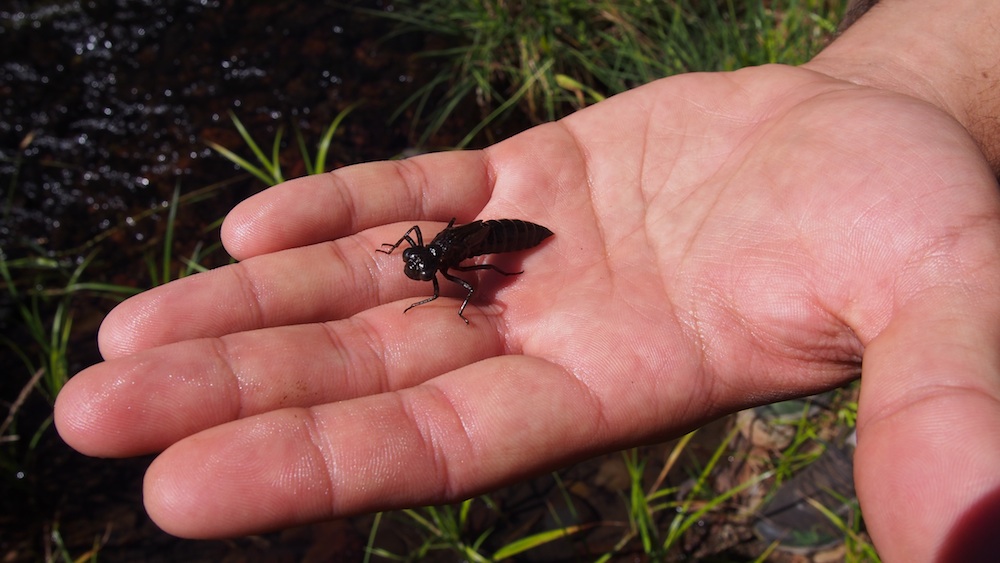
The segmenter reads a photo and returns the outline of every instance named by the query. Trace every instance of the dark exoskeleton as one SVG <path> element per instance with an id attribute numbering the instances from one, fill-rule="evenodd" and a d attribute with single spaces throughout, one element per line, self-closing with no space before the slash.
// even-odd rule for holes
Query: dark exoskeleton
<path id="1" fill-rule="evenodd" d="M 405 274 L 411 279 L 419 281 L 432 281 L 434 290 L 433 296 L 410 305 L 404 312 L 437 299 L 439 295 L 439 285 L 436 275 L 439 271 L 443 277 L 465 288 L 468 292 L 458 312 L 467 325 L 469 320 L 462 315 L 475 290 L 472 284 L 447 272 L 452 269 L 460 271 L 491 270 L 507 276 L 520 274 L 524 272 L 506 272 L 491 264 L 461 266 L 459 262 L 481 255 L 518 251 L 533 248 L 553 234 L 548 228 L 518 219 L 505 219 L 477 221 L 454 227 L 455 218 L 425 247 L 420 227 L 413 225 L 395 244 L 385 243 L 376 252 L 390 254 L 405 241 L 411 245 L 404 250 Z M 411 233 L 415 235 L 416 241 L 410 237 Z"/>

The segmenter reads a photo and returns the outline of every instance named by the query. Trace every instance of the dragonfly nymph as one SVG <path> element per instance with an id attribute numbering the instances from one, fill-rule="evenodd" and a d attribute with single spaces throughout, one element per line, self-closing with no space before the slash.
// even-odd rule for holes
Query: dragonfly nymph
<path id="1" fill-rule="evenodd" d="M 411 279 L 419 281 L 432 281 L 434 291 L 431 297 L 412 304 L 405 309 L 404 313 L 414 307 L 428 303 L 439 297 L 438 272 L 446 279 L 463 287 L 468 292 L 458 312 L 459 316 L 468 324 L 468 320 L 463 313 L 475 291 L 474 287 L 467 281 L 450 274 L 449 270 L 465 271 L 480 270 L 491 270 L 507 276 L 520 274 L 524 272 L 506 272 L 491 264 L 461 266 L 461 262 L 480 255 L 513 252 L 533 248 L 552 235 L 552 231 L 543 226 L 517 219 L 480 220 L 455 227 L 454 217 L 448 224 L 428 245 L 424 245 L 421 229 L 416 225 L 410 228 L 395 244 L 385 243 L 377 252 L 390 254 L 405 241 L 411 246 L 401 254 L 406 265 L 404 272 Z"/>

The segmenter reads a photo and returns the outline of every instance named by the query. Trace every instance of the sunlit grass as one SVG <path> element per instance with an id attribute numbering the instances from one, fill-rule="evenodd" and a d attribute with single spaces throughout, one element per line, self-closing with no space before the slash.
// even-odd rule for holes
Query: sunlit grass
<path id="1" fill-rule="evenodd" d="M 559 548 L 571 550 L 564 555 L 597 562 L 628 560 L 640 554 L 642 560 L 661 561 L 689 558 L 690 533 L 704 534 L 706 522 L 751 528 L 759 508 L 788 480 L 810 466 L 823 454 L 823 438 L 838 429 L 837 411 L 851 408 L 853 392 L 844 392 L 831 407 L 811 414 L 808 401 L 792 403 L 806 406 L 798 415 L 768 420 L 767 424 L 789 428 L 788 443 L 764 459 L 744 435 L 735 415 L 720 423 L 729 429 L 721 434 L 694 431 L 675 441 L 663 456 L 658 449 L 636 448 L 619 453 L 628 484 L 618 491 L 622 505 L 614 514 L 600 513 L 596 521 L 581 520 L 573 506 L 587 499 L 573 500 L 562 484 L 562 471 L 551 474 L 571 516 L 570 522 L 562 522 L 550 500 L 535 511 L 543 512 L 553 524 L 546 529 L 526 528 L 521 531 L 506 529 L 516 518 L 506 513 L 502 492 L 485 495 L 456 504 L 378 514 L 369 534 L 366 560 L 413 561 L 455 558 L 467 561 L 499 561 L 530 552 L 560 540 Z M 842 531 L 845 557 L 852 561 L 878 561 L 878 557 L 864 532 L 856 499 L 837 497 L 837 508 L 823 506 L 814 499 L 805 500 Z M 385 528 L 395 529 L 395 536 L 416 537 L 408 551 L 383 547 L 383 535 L 392 536 Z M 781 548 L 781 543 L 760 541 L 757 549 L 746 560 L 767 561 Z M 731 483 L 731 471 L 746 464 L 754 468 L 744 479 Z M 602 542 L 587 541 L 588 534 L 603 529 Z M 595 551 L 596 546 L 609 542 L 609 531 L 612 547 Z M 845 517 L 842 507 L 853 507 Z"/>
<path id="2" fill-rule="evenodd" d="M 475 509 L 497 517 L 502 511 L 488 494 L 455 505 L 433 506 L 399 511 L 389 515 L 395 518 L 397 524 L 412 529 L 420 538 L 416 546 L 403 553 L 397 553 L 378 545 L 378 533 L 386 514 L 378 514 L 370 533 L 366 561 L 373 556 L 383 560 L 404 561 L 422 560 L 436 554 L 448 554 L 464 560 L 483 563 L 497 561 L 505 561 L 556 541 L 570 537 L 577 533 L 593 527 L 597 524 L 567 524 L 538 532 L 520 534 L 498 547 L 485 547 L 486 542 L 494 535 L 494 526 L 482 531 L 470 529 L 470 513 Z"/>
<path id="3" fill-rule="evenodd" d="M 207 141 L 208 146 L 225 158 L 248 172 L 268 186 L 276 185 L 286 180 L 282 167 L 280 152 L 282 146 L 283 128 L 279 127 L 267 153 L 253 137 L 241 121 L 234 113 L 230 112 L 230 117 L 241 138 L 254 156 L 255 162 L 241 156 L 233 150 L 211 141 Z M 326 162 L 333 137 L 346 117 L 362 103 L 358 102 L 351 105 L 340 112 L 325 129 L 315 149 L 315 154 L 311 155 L 301 131 L 296 128 L 296 140 L 307 175 L 319 174 L 326 171 Z"/>
<path id="4" fill-rule="evenodd" d="M 471 143 L 479 132 L 485 133 L 485 142 L 495 141 L 488 126 L 517 112 L 533 123 L 550 121 L 616 93 L 662 77 L 684 72 L 726 70 L 766 63 L 801 64 L 818 51 L 833 33 L 845 6 L 841 0 L 751 0 L 691 1 L 551 0 L 538 2 L 519 0 L 398 0 L 386 11 L 373 12 L 397 22 L 390 38 L 410 34 L 438 38 L 433 47 L 414 55 L 435 64 L 439 70 L 421 83 L 392 117 L 407 115 L 421 147 L 451 119 L 470 110 L 478 112 L 477 123 L 457 145 L 458 149 Z"/>

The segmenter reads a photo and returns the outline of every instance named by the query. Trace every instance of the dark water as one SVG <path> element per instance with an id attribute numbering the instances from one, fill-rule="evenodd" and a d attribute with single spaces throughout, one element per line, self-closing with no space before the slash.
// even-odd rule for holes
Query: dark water
<path id="1" fill-rule="evenodd" d="M 20 258 L 56 258 L 62 270 L 51 275 L 19 266 L 11 271 L 22 294 L 62 288 L 63 276 L 90 250 L 88 243 L 100 239 L 101 256 L 87 268 L 84 280 L 144 287 L 150 283 L 144 258 L 163 233 L 168 203 L 176 187 L 184 195 L 229 180 L 211 199 L 180 207 L 177 245 L 217 242 L 218 232 L 203 230 L 241 199 L 264 186 L 206 147 L 209 139 L 249 156 L 228 116 L 232 110 L 268 148 L 278 127 L 284 126 L 286 140 L 298 126 L 311 144 L 342 109 L 364 99 L 366 104 L 347 117 L 327 162 L 332 166 L 392 156 L 406 146 L 407 133 L 385 119 L 412 84 L 404 71 L 408 57 L 386 50 L 380 39 L 389 29 L 385 20 L 358 12 L 355 7 L 382 9 L 377 2 L 357 2 L 354 7 L 320 2 L 243 2 L 219 0 L 113 0 L 40 2 L 3 0 L 0 4 L 0 252 L 12 265 Z M 52 409 L 41 393 L 32 393 L 18 412 L 19 443 L 3 444 L 0 460 L 0 558 L 33 553 L 40 561 L 46 526 L 59 521 L 72 554 L 84 553 L 112 522 L 114 543 L 123 547 L 104 549 L 108 560 L 132 560 L 129 548 L 144 559 L 157 552 L 163 560 L 219 560 L 252 544 L 180 542 L 158 531 L 141 513 L 141 475 L 149 460 L 90 460 L 68 450 L 44 421 Z M 12 294 L 0 279 L 0 374 L 0 422 L 30 375 L 11 343 L 34 361 L 38 348 L 19 316 Z M 73 338 L 67 363 L 71 373 L 98 359 L 93 340 L 98 322 L 113 302 L 84 293 L 73 296 Z M 292 141 L 281 152 L 287 178 L 304 174 L 297 148 Z M 59 295 L 40 305 L 47 323 Z M 36 429 L 43 429 L 38 445 L 27 446 Z M 308 538 L 279 544 L 313 546 Z"/>
<path id="2" fill-rule="evenodd" d="M 3 206 L 0 218 L 0 245 L 9 257 L 41 248 L 50 253 L 68 252 L 113 226 L 135 227 L 122 242 L 141 242 L 148 234 L 130 219 L 146 210 L 163 208 L 177 184 L 182 193 L 237 176 L 234 167 L 209 150 L 204 141 L 213 140 L 248 155 L 226 112 L 233 111 L 268 147 L 278 126 L 303 128 L 306 138 L 313 140 L 341 109 L 365 97 L 374 101 L 348 119 L 331 155 L 332 165 L 386 157 L 404 147 L 406 138 L 385 123 L 385 105 L 409 82 L 400 70 L 402 57 L 380 53 L 378 38 L 387 31 L 385 22 L 347 7 L 321 2 L 245 2 L 217 0 L 112 0 L 45 3 L 7 0 L 0 8 L 0 179 Z M 216 218 L 252 188 L 248 184 L 217 203 Z M 293 142 L 282 154 L 294 176 L 297 150 Z M 380 8 L 376 2 L 367 2 L 363 7 Z"/>

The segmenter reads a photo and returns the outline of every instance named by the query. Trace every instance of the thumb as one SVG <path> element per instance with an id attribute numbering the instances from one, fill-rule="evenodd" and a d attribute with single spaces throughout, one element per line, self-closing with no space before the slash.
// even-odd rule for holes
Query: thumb
<path id="1" fill-rule="evenodd" d="M 884 331 L 867 346 L 863 361 L 855 472 L 857 488 L 866 523 L 881 556 L 887 561 L 983 561 L 995 556 L 1000 540 L 996 525 L 1000 520 L 1000 351 L 1000 299 L 992 289 L 987 297 L 971 295 L 967 288 L 952 287 L 925 292 L 898 311 Z"/>

